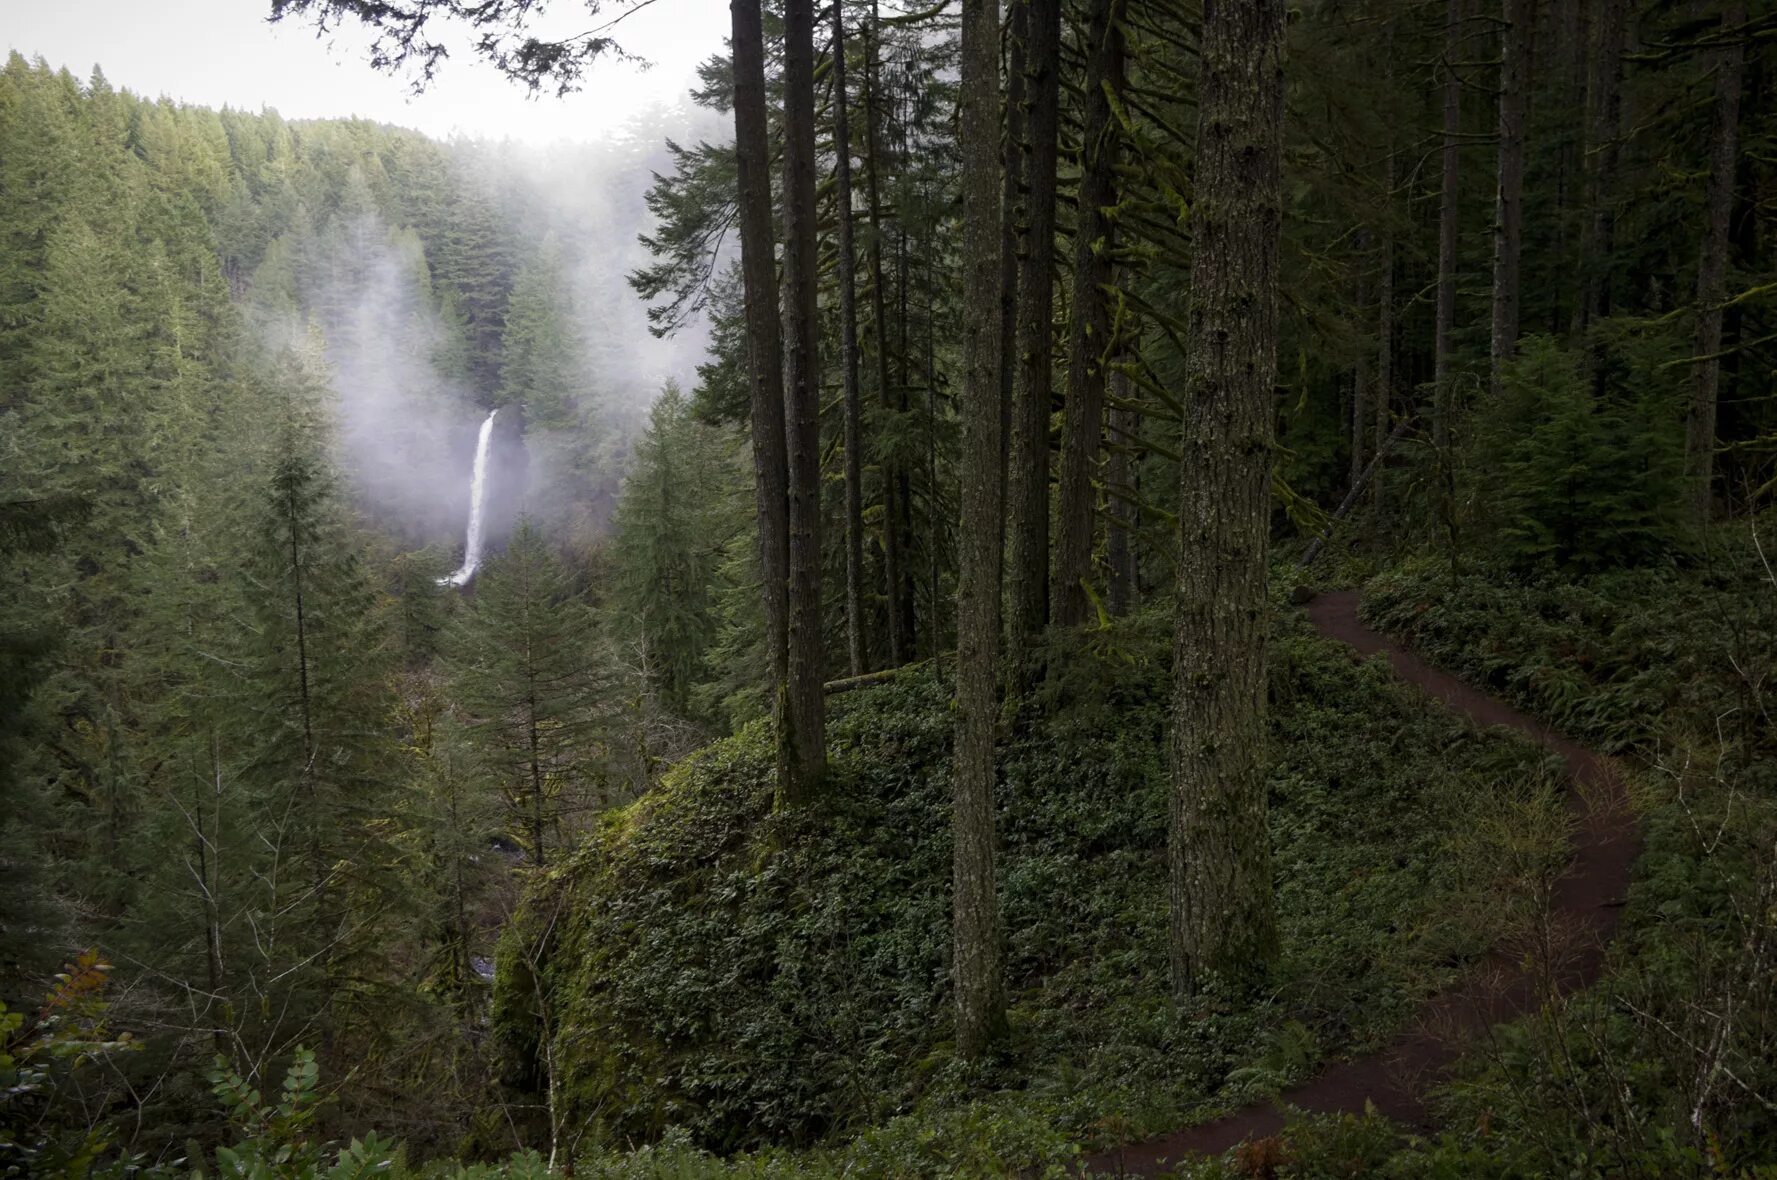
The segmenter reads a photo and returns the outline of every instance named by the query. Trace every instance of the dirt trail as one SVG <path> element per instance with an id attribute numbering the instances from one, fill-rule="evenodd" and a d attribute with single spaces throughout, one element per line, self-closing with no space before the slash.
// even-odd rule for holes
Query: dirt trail
<path id="1" fill-rule="evenodd" d="M 1307 605 L 1307 615 L 1322 635 L 1348 644 L 1363 656 L 1384 653 L 1398 676 L 1481 726 L 1507 726 L 1524 732 L 1563 759 L 1573 787 L 1567 799 L 1573 822 L 1571 864 L 1553 892 L 1548 954 L 1528 954 L 1528 947 L 1499 948 L 1476 965 L 1460 985 L 1427 1001 L 1412 1025 L 1381 1051 L 1332 1065 L 1279 1097 L 1150 1141 L 1107 1152 L 1085 1161 L 1091 1171 L 1144 1176 L 1162 1175 L 1184 1156 L 1217 1154 L 1246 1141 L 1275 1134 L 1286 1122 L 1285 1106 L 1309 1111 L 1362 1113 L 1368 1101 L 1385 1116 L 1413 1126 L 1427 1126 L 1426 1095 L 1472 1036 L 1526 1011 L 1551 982 L 1560 993 L 1594 982 L 1602 966 L 1605 946 L 1617 925 L 1639 843 L 1623 780 L 1611 762 L 1557 733 L 1544 724 L 1430 666 L 1359 621 L 1356 590 L 1319 595 Z"/>

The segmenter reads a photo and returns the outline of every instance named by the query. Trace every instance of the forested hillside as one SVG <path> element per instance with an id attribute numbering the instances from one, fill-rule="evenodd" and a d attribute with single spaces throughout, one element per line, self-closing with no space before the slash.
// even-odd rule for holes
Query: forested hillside
<path id="1" fill-rule="evenodd" d="M 1777 659 L 1770 501 L 1777 477 L 1769 4 L 1648 0 L 968 0 L 934 6 L 732 0 L 727 40 L 699 70 L 693 129 L 550 153 L 148 101 L 14 57 L 0 80 L 0 523 L 4 828 L 5 1167 L 72 1176 L 149 1167 L 257 1175 L 617 1175 L 1770 1176 L 1777 1167 L 1777 771 L 1768 693 Z M 622 18 L 557 3 L 593 29 L 553 40 L 534 0 L 271 0 L 274 20 L 371 30 L 373 66 L 425 85 L 450 66 L 446 29 L 545 102 L 621 54 Z"/>
<path id="2" fill-rule="evenodd" d="M 607 800 L 630 797 L 649 782 L 639 655 L 594 623 L 586 594 L 636 431 L 665 374 L 659 350 L 621 355 L 596 326 L 644 323 L 608 255 L 603 285 L 586 281 L 592 253 L 611 248 L 555 204 L 562 175 L 596 166 L 620 252 L 645 215 L 640 196 L 656 146 L 637 141 L 532 167 L 515 147 L 436 142 L 393 127 L 173 106 L 12 56 L 0 78 L 0 225 L 4 225 L 0 504 L 4 504 L 5 871 L 0 946 L 6 1004 L 35 1012 L 46 979 L 75 949 L 96 945 L 115 968 L 108 1012 L 140 1045 L 84 1101 L 94 1113 L 125 1101 L 138 1112 L 127 1139 L 157 1153 L 217 1124 L 205 1074 L 219 1053 L 249 1080 L 282 1070 L 299 1044 L 359 1080 L 341 1111 L 434 1143 L 459 1139 L 485 1084 L 474 1028 L 510 883 L 507 858 L 543 862 Z M 496 408 L 486 533 L 499 555 L 465 598 L 436 582 L 459 563 L 477 425 Z M 515 641 L 549 649 L 540 667 L 508 658 Z M 531 709 L 530 734 L 511 732 L 513 699 Z"/>

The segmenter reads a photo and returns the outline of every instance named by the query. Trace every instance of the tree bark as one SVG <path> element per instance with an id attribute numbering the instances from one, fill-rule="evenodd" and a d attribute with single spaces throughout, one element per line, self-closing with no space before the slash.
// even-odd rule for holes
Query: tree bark
<path id="1" fill-rule="evenodd" d="M 1001 561 L 999 341 L 997 316 L 964 316 L 961 324 L 963 376 L 958 604 L 957 715 L 954 792 L 954 972 L 958 1052 L 966 1058 L 978 1056 L 1004 1026 L 999 917 L 996 880 L 994 794 Z M 998 0 L 963 0 L 959 125 L 962 162 L 964 307 L 997 308 L 1000 240 Z"/>
<path id="2" fill-rule="evenodd" d="M 1009 0 L 1011 7 L 1005 59 L 1004 135 L 1001 160 L 1002 193 L 1001 212 L 999 375 L 1001 423 L 1000 490 L 1002 506 L 1008 498 L 1011 425 L 1016 353 L 1018 228 L 1022 220 L 1020 168 L 1025 119 L 1026 59 L 1028 0 Z M 1002 510 L 1002 554 L 1007 519 Z"/>
<path id="3" fill-rule="evenodd" d="M 1365 468 L 1369 440 L 1372 375 L 1370 350 L 1361 343 L 1353 366 L 1349 440 L 1350 458 L 1348 487 L 1354 486 Z M 1371 302 L 1369 275 L 1360 272 L 1356 286 L 1354 301 L 1359 325 Z M 1371 232 L 1367 227 L 1358 231 L 1355 241 L 1360 271 L 1367 270 L 1371 239 Z"/>
<path id="4" fill-rule="evenodd" d="M 1461 81 L 1454 67 L 1461 49 L 1465 0 L 1447 0 L 1445 46 L 1438 271 L 1434 336 L 1434 400 L 1433 431 L 1435 448 L 1441 455 L 1448 446 L 1453 397 L 1451 363 L 1456 296 L 1460 211 L 1461 109 Z"/>
<path id="5" fill-rule="evenodd" d="M 853 227 L 849 105 L 846 82 L 846 51 L 842 1 L 833 4 L 833 67 L 836 223 L 837 227 L 837 276 L 840 305 L 845 459 L 846 585 L 846 610 L 849 671 L 854 676 L 862 674 L 867 659 L 863 596 L 862 439 L 859 347 L 855 284 L 856 263 Z"/>
<path id="6" fill-rule="evenodd" d="M 1136 413 L 1122 404 L 1113 404 L 1108 414 L 1108 452 L 1105 466 L 1107 586 L 1107 610 L 1114 617 L 1126 616 L 1135 604 L 1138 594 L 1137 564 L 1132 535 L 1135 521 L 1134 493 L 1130 483 L 1135 443 Z M 1127 403 L 1131 396 L 1129 375 L 1118 368 L 1109 375 L 1112 399 L 1118 403 Z"/>
<path id="7" fill-rule="evenodd" d="M 1723 305 L 1726 299 L 1726 272 L 1737 163 L 1739 118 L 1743 86 L 1745 47 L 1740 29 L 1747 21 L 1745 0 L 1729 0 L 1721 14 L 1722 35 L 1727 39 L 1716 54 L 1715 120 L 1711 138 L 1704 228 L 1697 282 L 1697 366 L 1687 420 L 1686 475 L 1691 512 L 1698 522 L 1707 522 L 1711 513 L 1723 326 Z"/>
<path id="8" fill-rule="evenodd" d="M 1111 330 L 1108 288 L 1111 282 L 1116 223 L 1108 212 L 1117 200 L 1115 173 L 1121 137 L 1112 116 L 1110 93 L 1121 93 L 1124 71 L 1123 0 L 1092 0 L 1088 34 L 1082 164 L 1076 215 L 1074 272 L 1057 520 L 1057 545 L 1051 589 L 1051 618 L 1058 626 L 1076 626 L 1086 621 L 1089 603 L 1086 584 L 1091 577 L 1097 493 L 1093 484 L 1103 439 L 1103 404 Z"/>
<path id="9" fill-rule="evenodd" d="M 761 0 L 731 0 L 738 204 L 750 393 L 750 418 L 762 589 L 778 784 L 781 792 L 789 779 L 787 626 L 788 612 L 788 473 L 779 303 L 774 252 Z"/>
<path id="10" fill-rule="evenodd" d="M 1260 759 L 1265 721 L 1266 578 L 1278 320 L 1284 0 L 1206 0 L 1203 21 L 1186 385 L 1182 460 L 1171 754 L 1173 787 L 1169 831 L 1171 969 L 1175 993 L 1186 996 L 1210 975 L 1246 982 L 1261 973 L 1277 953 L 1265 786 Z"/>
<path id="11" fill-rule="evenodd" d="M 790 772 L 779 794 L 779 803 L 791 806 L 806 799 L 825 774 L 823 683 L 825 679 L 821 574 L 819 402 L 820 380 L 817 313 L 818 257 L 816 238 L 813 0 L 786 0 L 784 10 L 784 163 L 786 323 L 786 417 L 789 477 L 789 584 L 787 717 L 789 734 Z"/>
<path id="12" fill-rule="evenodd" d="M 1049 549 L 1050 420 L 1052 400 L 1053 299 L 1059 104 L 1060 0 L 1014 0 L 1027 7 L 1026 94 L 1029 106 L 1020 165 L 1026 215 L 1019 229 L 1016 363 L 1009 482 L 1008 642 L 1014 671 L 1025 668 L 1030 645 L 1047 622 Z"/>
<path id="13" fill-rule="evenodd" d="M 1589 134 L 1586 169 L 1589 218 L 1581 268 L 1584 287 L 1575 324 L 1575 335 L 1584 336 L 1591 324 L 1611 314 L 1610 256 L 1614 247 L 1614 213 L 1612 197 L 1621 144 L 1621 89 L 1626 26 L 1623 0 L 1600 0 L 1596 25 L 1596 43 L 1592 54 L 1588 100 Z"/>
<path id="14" fill-rule="evenodd" d="M 878 23 L 873 10 L 872 22 L 865 27 L 865 68 L 864 91 L 866 134 L 866 192 L 871 229 L 867 258 L 871 272 L 871 313 L 876 344 L 874 374 L 879 404 L 884 411 L 897 410 L 896 393 L 890 378 L 886 280 L 882 252 L 883 232 L 879 122 Z M 877 458 L 884 499 L 882 528 L 890 666 L 899 666 L 911 658 L 908 621 L 911 609 L 905 589 L 907 550 L 902 529 L 901 472 L 887 450 Z"/>
<path id="15" fill-rule="evenodd" d="M 1396 166 L 1394 148 L 1392 143 L 1385 163 L 1384 184 L 1384 216 L 1382 228 L 1377 324 L 1376 380 L 1372 393 L 1372 431 L 1374 460 L 1379 463 L 1385 455 L 1389 435 L 1394 381 L 1395 289 L 1396 244 L 1393 219 Z M 1381 469 L 1377 468 L 1371 474 L 1374 506 L 1379 513 L 1384 508 L 1386 483 Z"/>
<path id="16" fill-rule="evenodd" d="M 1498 114 L 1498 161 L 1495 216 L 1490 364 L 1490 393 L 1499 397 L 1504 366 L 1516 353 L 1520 324 L 1521 276 L 1526 125 L 1535 0 L 1502 0 L 1504 21 Z"/>

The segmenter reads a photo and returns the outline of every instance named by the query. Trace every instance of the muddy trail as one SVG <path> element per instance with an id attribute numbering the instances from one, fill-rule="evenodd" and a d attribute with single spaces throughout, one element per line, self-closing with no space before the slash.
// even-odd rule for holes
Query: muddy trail
<path id="1" fill-rule="evenodd" d="M 1385 1048 L 1359 1058 L 1331 1064 L 1315 1077 L 1268 1100 L 1152 1140 L 1101 1153 L 1084 1161 L 1089 1172 L 1140 1176 L 1163 1175 L 1189 1156 L 1218 1154 L 1247 1141 L 1276 1134 L 1285 1124 L 1289 1108 L 1316 1113 L 1362 1113 L 1368 1104 L 1387 1117 L 1411 1127 L 1429 1128 L 1427 1096 L 1468 1042 L 1492 1026 L 1529 1011 L 1549 992 L 1565 994 L 1596 981 L 1603 964 L 1605 947 L 1617 926 L 1639 844 L 1623 778 L 1611 761 L 1558 734 L 1548 726 L 1427 664 L 1358 620 L 1358 592 L 1342 591 L 1316 596 L 1306 610 L 1320 634 L 1348 645 L 1361 655 L 1385 654 L 1397 676 L 1480 726 L 1507 726 L 1527 735 L 1563 759 L 1570 782 L 1567 803 L 1572 822 L 1572 859 L 1553 892 L 1545 946 L 1499 948 L 1475 964 L 1458 986 L 1428 999 L 1410 1026 Z"/>

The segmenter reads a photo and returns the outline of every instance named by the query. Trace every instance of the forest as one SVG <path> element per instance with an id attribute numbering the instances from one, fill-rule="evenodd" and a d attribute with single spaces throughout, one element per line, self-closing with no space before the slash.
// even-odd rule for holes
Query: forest
<path id="1" fill-rule="evenodd" d="M 549 148 L 156 98 L 15 49 L 0 73 L 0 1176 L 458 1179 L 992 1176 L 1777 1178 L 1777 457 L 1777 96 L 1766 87 L 1777 5 L 1754 0 L 734 0 L 682 116 L 639 115 L 622 136 Z M 422 92 L 471 53 L 548 104 L 626 54 L 620 0 L 245 0 L 278 25 L 370 38 L 345 69 L 392 73 Z"/>

